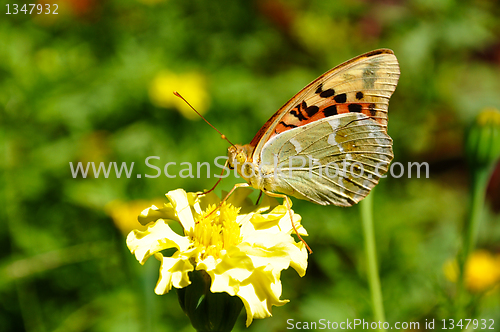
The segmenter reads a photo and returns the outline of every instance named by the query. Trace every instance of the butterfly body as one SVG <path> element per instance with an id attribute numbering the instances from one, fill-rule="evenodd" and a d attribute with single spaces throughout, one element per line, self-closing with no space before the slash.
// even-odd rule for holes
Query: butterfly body
<path id="1" fill-rule="evenodd" d="M 387 133 L 387 119 L 388 101 L 395 89 L 399 78 L 399 68 L 397 60 L 392 51 L 383 49 L 370 52 L 348 61 L 327 72 L 308 85 L 274 114 L 259 131 L 250 144 L 230 146 L 228 150 L 229 166 L 236 169 L 247 181 L 250 186 L 268 193 L 280 193 L 307 200 L 323 205 L 333 204 L 343 206 L 350 206 L 362 200 L 378 182 L 379 178 L 386 172 L 393 157 L 392 148 L 392 140 Z"/>

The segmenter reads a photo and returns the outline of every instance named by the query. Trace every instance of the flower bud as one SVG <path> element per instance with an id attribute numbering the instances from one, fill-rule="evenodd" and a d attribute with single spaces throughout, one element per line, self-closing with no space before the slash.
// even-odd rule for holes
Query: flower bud
<path id="1" fill-rule="evenodd" d="M 500 157 L 500 111 L 492 108 L 487 108 L 479 114 L 467 133 L 465 145 L 465 149 L 467 160 L 473 171 L 481 169 L 487 169 L 495 164 Z"/>
<path id="2" fill-rule="evenodd" d="M 213 331 L 222 332 L 231 331 L 243 307 L 243 304 L 240 298 L 236 296 L 230 296 L 227 292 L 214 293 L 210 292 L 211 278 L 204 270 L 196 270 L 188 274 L 192 284 L 183 288 L 177 289 L 178 299 L 183 310 L 190 320 L 193 327 L 199 332 L 208 332 Z"/>

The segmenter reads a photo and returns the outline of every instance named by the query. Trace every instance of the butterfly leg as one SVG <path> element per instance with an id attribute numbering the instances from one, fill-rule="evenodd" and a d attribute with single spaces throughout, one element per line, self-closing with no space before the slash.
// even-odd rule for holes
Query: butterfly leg
<path id="1" fill-rule="evenodd" d="M 227 159 L 222 171 L 221 175 L 215 184 L 210 190 L 202 192 L 203 193 L 198 194 L 198 196 L 206 195 L 207 194 L 213 191 L 216 187 L 221 181 L 223 177 L 222 176 L 227 168 L 226 168 L 228 164 L 228 160 Z M 234 188 L 233 189 L 234 191 Z"/>
<path id="2" fill-rule="evenodd" d="M 249 187 L 251 186 L 247 183 L 238 183 L 234 185 L 234 186 L 221 202 L 220 204 L 222 205 L 223 201 L 224 203 L 236 189 L 241 188 Z"/>
<path id="3" fill-rule="evenodd" d="M 287 209 L 289 213 L 292 226 L 292 227 L 299 239 L 306 247 L 310 254 L 313 252 L 306 242 L 300 235 L 295 226 L 293 220 L 293 215 L 292 213 L 290 200 L 288 196 L 287 195 L 275 193 L 267 191 L 263 191 L 269 196 L 279 198 L 283 198 L 285 203 L 286 203 Z"/>

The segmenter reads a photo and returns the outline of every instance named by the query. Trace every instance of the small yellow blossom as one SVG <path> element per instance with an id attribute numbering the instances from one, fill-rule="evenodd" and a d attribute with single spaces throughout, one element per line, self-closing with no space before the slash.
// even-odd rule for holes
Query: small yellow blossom
<path id="1" fill-rule="evenodd" d="M 472 254 L 467 263 L 466 268 L 466 283 L 469 289 L 476 291 L 480 291 L 488 289 L 500 281 L 500 266 L 496 257 L 489 252 L 484 250 L 478 250 Z"/>
<path id="2" fill-rule="evenodd" d="M 472 291 L 477 292 L 488 290 L 500 282 L 500 258 L 485 250 L 477 250 L 471 254 L 467 261 L 465 268 L 465 283 L 467 288 Z M 445 275 L 447 279 L 453 282 L 457 281 L 459 271 L 457 261 L 449 261 L 445 264 L 444 269 Z"/>
<path id="3" fill-rule="evenodd" d="M 480 126 L 484 126 L 491 125 L 500 126 L 500 111 L 497 109 L 490 107 L 486 107 L 488 108 L 483 109 L 481 113 L 477 116 L 477 122 Z"/>
<path id="4" fill-rule="evenodd" d="M 163 71 L 156 75 L 149 87 L 149 94 L 151 101 L 155 106 L 165 108 L 176 108 L 182 115 L 188 119 L 195 120 L 200 118 L 184 101 L 174 95 L 172 91 L 177 91 L 192 105 L 193 105 L 200 114 L 204 114 L 208 110 L 209 104 L 209 95 L 207 89 L 207 84 L 206 79 L 202 74 L 195 72 L 181 74 L 177 74 L 167 71 Z"/>
<path id="5" fill-rule="evenodd" d="M 160 275 L 155 291 L 159 295 L 167 293 L 172 287 L 181 288 L 188 286 L 191 282 L 188 274 L 194 270 L 205 271 L 211 278 L 211 293 L 225 292 L 232 296 L 237 296 L 242 300 L 247 313 L 247 326 L 256 318 L 270 317 L 272 305 L 281 306 L 289 301 L 280 299 L 282 290 L 280 278 L 281 271 L 291 266 L 300 276 L 304 276 L 307 266 L 307 250 L 302 242 L 296 242 L 292 236 L 293 230 L 288 211 L 284 205 L 277 205 L 276 199 L 265 196 L 259 205 L 253 205 L 248 198 L 251 189 L 239 189 L 223 204 L 213 192 L 199 197 L 197 193 L 186 193 L 182 188 L 165 194 L 170 202 L 161 207 L 153 206 L 143 211 L 138 220 L 149 228 L 143 232 L 134 229 L 127 237 L 127 245 L 142 265 L 152 255 L 161 262 Z M 302 235 L 308 235 L 300 223 L 300 215 L 292 214 L 298 232 Z M 176 222 L 180 223 L 184 234 L 176 234 L 169 225 Z M 164 256 L 163 250 L 172 248 L 178 249 L 170 256 Z"/>

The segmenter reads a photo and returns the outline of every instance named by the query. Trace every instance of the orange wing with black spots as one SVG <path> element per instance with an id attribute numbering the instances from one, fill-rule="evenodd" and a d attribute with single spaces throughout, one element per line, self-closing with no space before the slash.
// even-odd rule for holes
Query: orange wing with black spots
<path id="1" fill-rule="evenodd" d="M 327 117 L 333 117 L 346 113 L 362 113 L 374 120 L 386 130 L 388 118 L 388 101 L 396 88 L 400 74 L 399 65 L 397 59 L 392 51 L 388 49 L 379 49 L 356 57 L 330 70 L 318 78 L 303 89 L 276 112 L 259 131 L 249 145 L 254 148 L 251 160 L 255 161 L 264 145 L 269 139 L 286 131 L 318 120 Z"/>

